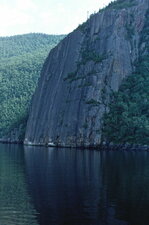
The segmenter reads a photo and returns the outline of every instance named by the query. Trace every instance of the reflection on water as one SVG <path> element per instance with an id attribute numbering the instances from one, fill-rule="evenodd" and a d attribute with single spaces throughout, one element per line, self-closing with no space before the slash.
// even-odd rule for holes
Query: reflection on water
<path id="1" fill-rule="evenodd" d="M 29 225 L 34 224 L 45 225 L 149 225 L 149 216 L 148 212 L 149 206 L 149 153 L 145 152 L 104 152 L 84 150 L 43 148 L 37 147 L 25 147 L 25 149 L 19 146 L 0 145 L 0 225 L 7 225 L 11 224 L 18 225 Z"/>
<path id="2" fill-rule="evenodd" d="M 0 145 L 0 225 L 37 225 L 36 218 L 36 212 L 33 207 L 30 200 L 31 200 L 28 194 L 27 190 L 27 186 L 25 178 L 24 163 L 24 158 L 23 149 L 17 146 L 11 145 Z"/>
<path id="3" fill-rule="evenodd" d="M 39 221 L 41 225 L 104 225 L 149 225 L 149 216 L 148 212 L 149 206 L 149 153 L 145 152 L 102 152 L 85 150 L 65 149 L 49 149 L 29 147 L 25 149 L 25 159 L 28 178 L 28 182 L 30 185 L 30 191 L 34 200 L 34 204 L 38 212 L 40 212 Z"/>

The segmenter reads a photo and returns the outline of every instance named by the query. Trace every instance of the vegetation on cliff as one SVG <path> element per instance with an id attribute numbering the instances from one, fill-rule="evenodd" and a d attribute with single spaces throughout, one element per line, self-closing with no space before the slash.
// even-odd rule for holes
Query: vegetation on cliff
<path id="1" fill-rule="evenodd" d="M 128 0 L 130 1 L 126 0 L 128 1 L 120 0 L 115 0 L 117 1 L 113 1 L 110 3 L 109 4 L 106 8 L 109 9 L 115 9 L 120 10 L 118 9 L 128 8 L 136 5 L 135 1 L 133 0 Z"/>
<path id="2" fill-rule="evenodd" d="M 26 125 L 27 113 L 30 101 L 35 89 L 40 73 L 43 64 L 46 57 L 51 49 L 58 44 L 58 42 L 65 36 L 61 35 L 56 35 L 36 34 L 32 34 L 20 35 L 9 37 L 0 37 L 0 104 L 0 137 L 5 135 L 14 128 L 21 124 L 25 124 L 21 128 L 22 130 L 20 135 L 22 136 Z"/>
<path id="3" fill-rule="evenodd" d="M 149 32 L 149 10 L 146 15 L 146 22 L 143 30 L 141 39 L 140 44 L 140 56 L 138 61 L 136 64 L 136 69 L 135 73 L 128 77 L 122 84 L 118 92 L 112 94 L 112 100 L 110 106 L 110 111 L 105 116 L 104 120 L 103 135 L 103 139 L 109 142 L 118 143 L 128 143 L 145 144 L 149 144 Z"/>

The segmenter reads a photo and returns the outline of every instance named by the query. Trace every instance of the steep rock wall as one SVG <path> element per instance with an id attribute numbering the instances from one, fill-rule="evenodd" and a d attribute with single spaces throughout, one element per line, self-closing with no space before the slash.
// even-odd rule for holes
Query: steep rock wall
<path id="1" fill-rule="evenodd" d="M 37 88 L 33 98 L 24 142 L 25 144 L 40 145 L 49 145 L 54 143 L 55 145 L 76 147 L 79 146 L 97 146 L 101 143 L 102 127 L 102 119 L 104 112 L 108 110 L 108 106 L 110 99 L 110 92 L 117 91 L 123 79 L 131 74 L 135 69 L 135 62 L 139 56 L 139 47 L 140 35 L 143 28 L 145 14 L 148 7 L 148 0 L 134 0 L 134 4 L 130 7 L 119 9 L 112 9 L 108 8 L 94 15 L 84 24 L 78 27 L 75 31 L 71 33 L 56 47 L 51 51 L 43 67 Z"/>

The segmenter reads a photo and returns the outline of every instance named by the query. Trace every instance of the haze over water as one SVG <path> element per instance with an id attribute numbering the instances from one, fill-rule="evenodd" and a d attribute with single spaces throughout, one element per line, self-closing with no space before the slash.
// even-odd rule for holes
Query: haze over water
<path id="1" fill-rule="evenodd" d="M 136 152 L 109 152 L 85 150 L 44 148 L 40 147 L 25 147 L 18 145 L 1 145 L 0 146 L 0 225 L 7 225 L 11 224 L 18 225 L 100 225 L 149 225 L 149 216 L 148 212 L 149 206 L 149 153 L 140 151 Z"/>

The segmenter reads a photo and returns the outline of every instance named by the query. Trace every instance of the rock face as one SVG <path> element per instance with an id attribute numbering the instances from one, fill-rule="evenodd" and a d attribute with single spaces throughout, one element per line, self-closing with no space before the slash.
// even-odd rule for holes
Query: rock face
<path id="1" fill-rule="evenodd" d="M 110 101 L 110 92 L 117 91 L 123 79 L 131 74 L 135 69 L 134 65 L 139 56 L 139 51 L 141 47 L 139 44 L 142 30 L 144 25 L 145 18 L 145 14 L 148 8 L 148 0 L 126 0 L 126 7 L 117 7 L 116 5 L 121 4 L 123 0 L 118 0 L 114 7 L 109 7 L 91 16 L 89 20 L 67 36 L 61 43 L 51 51 L 43 67 L 37 88 L 33 98 L 24 142 L 25 144 L 40 145 L 47 145 L 53 144 L 61 146 L 69 146 L 73 147 L 82 146 L 97 146 L 101 143 L 102 137 L 102 119 L 104 114 L 108 109 L 108 105 Z"/>

